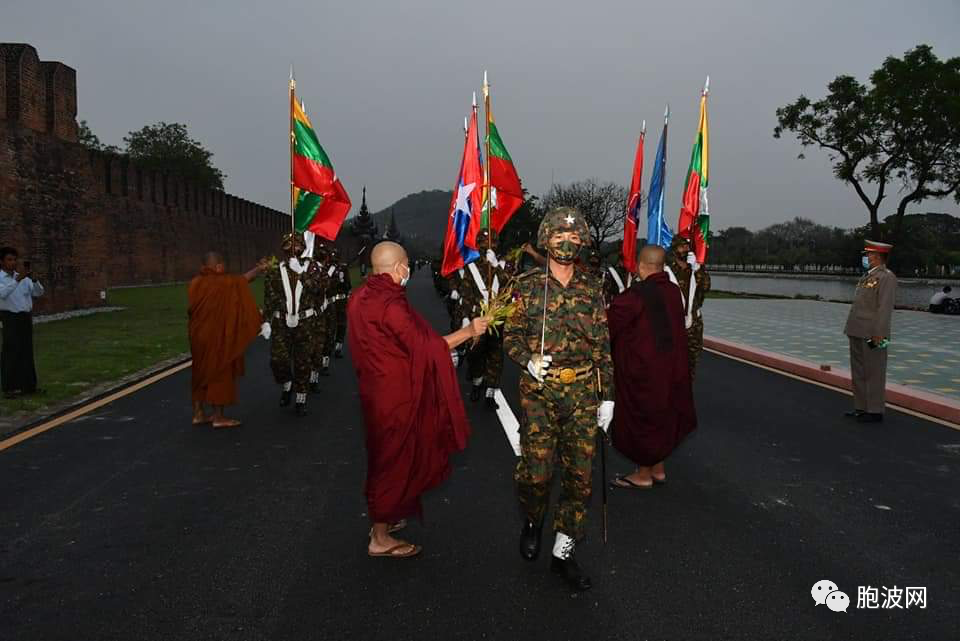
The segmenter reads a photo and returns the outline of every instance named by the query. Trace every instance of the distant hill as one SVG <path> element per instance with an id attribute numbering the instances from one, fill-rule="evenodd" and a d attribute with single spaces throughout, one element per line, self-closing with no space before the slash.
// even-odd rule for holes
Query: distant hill
<path id="1" fill-rule="evenodd" d="M 412 248 L 416 247 L 422 252 L 432 255 L 439 254 L 445 232 L 448 211 L 453 192 L 440 190 L 426 190 L 418 193 L 408 195 L 380 211 L 371 215 L 381 233 L 388 228 L 391 213 L 395 214 L 396 225 L 406 244 Z"/>

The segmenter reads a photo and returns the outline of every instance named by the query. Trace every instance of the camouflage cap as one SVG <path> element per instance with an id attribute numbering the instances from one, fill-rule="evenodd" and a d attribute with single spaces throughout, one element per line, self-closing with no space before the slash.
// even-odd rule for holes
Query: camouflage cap
<path id="1" fill-rule="evenodd" d="M 589 240 L 589 230 L 581 212 L 573 207 L 557 207 L 547 212 L 543 218 L 538 229 L 537 245 L 545 249 L 552 234 L 563 232 L 577 232 L 580 236 L 582 244 L 587 244 Z"/>
<path id="2" fill-rule="evenodd" d="M 289 253 L 294 251 L 294 247 L 299 246 L 301 249 L 305 247 L 305 242 L 303 234 L 300 232 L 289 232 L 282 237 L 281 245 L 281 249 L 285 252 Z"/>
<path id="3" fill-rule="evenodd" d="M 490 238 L 490 244 L 495 248 L 499 240 L 497 231 L 491 228 L 489 229 L 484 227 L 477 233 L 476 240 L 476 244 L 479 249 L 486 249 L 488 242 L 488 233 Z"/>
<path id="4" fill-rule="evenodd" d="M 672 237 L 670 248 L 671 250 L 675 250 L 683 244 L 691 245 L 690 239 L 686 236 L 682 234 L 677 234 Z"/>

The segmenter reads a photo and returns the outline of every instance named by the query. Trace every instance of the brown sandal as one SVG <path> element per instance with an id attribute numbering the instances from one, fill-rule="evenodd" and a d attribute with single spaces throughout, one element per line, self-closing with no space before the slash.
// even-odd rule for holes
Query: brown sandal
<path id="1" fill-rule="evenodd" d="M 192 425 L 196 426 L 210 424 L 214 420 L 210 417 L 204 416 L 200 419 L 195 418 L 197 417 L 192 418 Z"/>
<path id="2" fill-rule="evenodd" d="M 222 421 L 213 420 L 212 424 L 215 429 L 240 427 L 241 423 L 239 420 L 233 419 L 226 419 Z"/>
<path id="3" fill-rule="evenodd" d="M 368 556 L 376 558 L 392 558 L 401 559 L 414 557 L 422 551 L 422 547 L 408 542 L 404 542 L 394 546 L 383 552 L 376 553 L 368 551 Z M 407 552 L 397 552 L 404 548 L 408 548 Z"/>
<path id="4" fill-rule="evenodd" d="M 388 534 L 392 534 L 402 530 L 406 528 L 408 524 L 406 519 L 402 519 L 398 521 L 389 525 L 387 532 Z M 368 533 L 368 537 L 373 537 L 373 530 L 372 526 Z"/>

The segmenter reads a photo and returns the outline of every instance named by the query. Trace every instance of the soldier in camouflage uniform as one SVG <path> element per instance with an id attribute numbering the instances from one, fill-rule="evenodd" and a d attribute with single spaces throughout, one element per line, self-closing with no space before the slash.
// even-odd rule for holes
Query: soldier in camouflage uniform
<path id="1" fill-rule="evenodd" d="M 349 265 L 341 260 L 338 260 L 333 289 L 335 296 L 335 306 L 337 322 L 336 325 L 336 334 L 334 350 L 334 356 L 337 358 L 342 358 L 343 343 L 345 339 L 347 323 L 346 314 L 347 299 L 348 299 L 352 289 L 352 285 L 349 273 Z"/>
<path id="2" fill-rule="evenodd" d="M 295 394 L 295 409 L 298 416 L 306 415 L 306 399 L 310 377 L 315 337 L 320 330 L 319 315 L 325 284 L 323 276 L 315 260 L 300 257 L 306 248 L 302 233 L 292 233 L 284 236 L 282 243 L 284 259 L 266 273 L 264 288 L 264 315 L 270 323 L 271 349 L 271 366 L 276 382 L 282 386 L 280 406 L 287 407 Z"/>
<path id="3" fill-rule="evenodd" d="M 617 265 L 611 265 L 606 268 L 603 273 L 603 285 L 604 301 L 605 307 L 609 307 L 615 297 L 626 291 L 633 284 L 633 276 L 624 265 L 622 254 Z"/>
<path id="4" fill-rule="evenodd" d="M 311 379 L 311 389 L 319 391 L 319 376 L 329 376 L 330 361 L 335 343 L 336 327 L 336 312 L 333 301 L 334 295 L 334 279 L 337 267 L 333 254 L 334 249 L 332 243 L 324 239 L 319 239 L 313 254 L 324 279 L 324 288 L 319 309 L 318 331 L 315 337 Z"/>
<path id="5" fill-rule="evenodd" d="M 572 556 L 575 543 L 584 537 L 587 505 L 592 491 L 592 466 L 598 426 L 606 430 L 613 415 L 613 372 L 605 309 L 597 303 L 601 296 L 600 280 L 574 262 L 583 244 L 589 241 L 589 233 L 582 215 L 575 209 L 564 207 L 548 211 L 539 227 L 538 244 L 547 250 L 549 277 L 541 267 L 522 274 L 517 281 L 517 312 L 506 322 L 504 344 L 508 355 L 521 366 L 520 393 L 523 412 L 520 435 L 522 455 L 515 474 L 521 507 L 526 517 L 519 544 L 522 557 L 532 561 L 539 555 L 542 522 L 547 509 L 554 467 L 560 468 L 561 494 L 555 510 L 553 523 L 556 534 L 551 568 L 577 590 L 588 590 L 591 584 Z M 602 402 L 598 397 L 598 372 L 602 385 Z"/>
<path id="6" fill-rule="evenodd" d="M 675 235 L 672 240 L 670 249 L 667 253 L 667 261 L 665 269 L 673 282 L 680 288 L 685 307 L 691 380 L 694 378 L 696 366 L 703 346 L 703 321 L 701 311 L 705 296 L 711 286 L 710 278 L 703 265 L 696 263 L 689 239 L 681 235 Z M 692 273 L 696 283 L 693 301 L 688 301 L 691 275 Z"/>
<path id="7" fill-rule="evenodd" d="M 480 257 L 465 267 L 458 290 L 460 298 L 458 313 L 459 322 L 456 329 L 469 324 L 471 319 L 482 315 L 482 306 L 488 299 L 488 289 L 494 297 L 501 289 L 507 287 L 512 276 L 506 271 L 506 264 L 496 256 L 497 242 L 497 232 L 484 228 L 477 235 L 477 246 L 481 253 Z M 470 400 L 477 403 L 484 396 L 487 409 L 498 409 L 494 397 L 499 388 L 503 365 L 503 337 L 494 333 L 487 333 L 475 341 L 471 342 L 467 354 L 468 372 L 472 385 Z"/>

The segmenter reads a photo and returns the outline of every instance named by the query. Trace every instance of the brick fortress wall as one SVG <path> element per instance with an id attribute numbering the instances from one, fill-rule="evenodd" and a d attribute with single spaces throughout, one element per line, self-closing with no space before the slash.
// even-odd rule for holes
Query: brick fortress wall
<path id="1" fill-rule="evenodd" d="M 246 271 L 259 257 L 276 253 L 280 237 L 289 228 L 290 216 L 223 192 L 200 188 L 181 177 L 144 170 L 122 156 L 89 151 L 77 143 L 76 102 L 76 71 L 60 63 L 40 61 L 34 48 L 24 44 L 0 44 L 0 245 L 15 246 L 47 289 L 46 295 L 37 301 L 36 311 L 43 313 L 100 305 L 100 291 L 109 287 L 183 281 L 195 275 L 203 252 L 212 249 L 222 252 L 231 271 Z"/>

